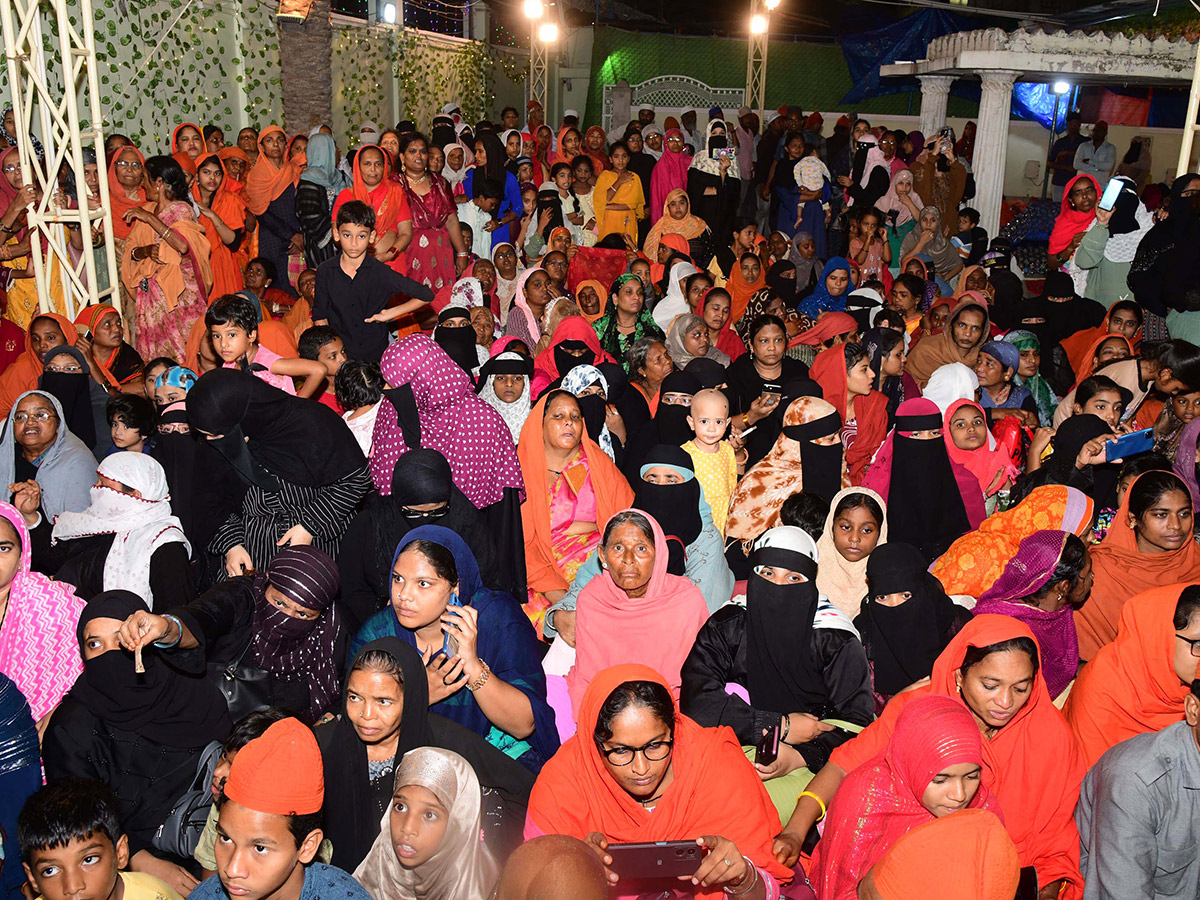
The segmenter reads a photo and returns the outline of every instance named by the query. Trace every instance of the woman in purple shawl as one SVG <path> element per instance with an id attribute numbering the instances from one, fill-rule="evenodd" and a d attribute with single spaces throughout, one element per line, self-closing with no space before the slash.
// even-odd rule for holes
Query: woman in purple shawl
<path id="1" fill-rule="evenodd" d="M 1001 575 L 979 600 L 973 611 L 975 615 L 990 614 L 1009 615 L 1025 623 L 1037 638 L 1041 651 L 1042 669 L 1051 697 L 1058 697 L 1074 680 L 1079 664 L 1079 648 L 1072 608 L 1084 602 L 1090 592 L 1093 580 L 1092 565 L 1086 545 L 1074 534 L 1058 530 L 1040 530 L 1023 539 Z"/>
<path id="2" fill-rule="evenodd" d="M 907 151 L 903 151 L 903 148 L 897 148 L 897 156 L 901 157 L 906 165 L 911 165 L 918 155 L 924 150 L 926 141 L 924 135 L 921 131 L 914 130 L 907 133 L 907 140 L 912 147 Z"/>

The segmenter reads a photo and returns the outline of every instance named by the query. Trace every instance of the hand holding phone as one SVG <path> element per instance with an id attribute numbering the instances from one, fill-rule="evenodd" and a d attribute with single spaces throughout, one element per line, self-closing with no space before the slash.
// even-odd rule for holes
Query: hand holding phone
<path id="1" fill-rule="evenodd" d="M 1097 205 L 1101 209 L 1108 211 L 1113 209 L 1117 200 L 1125 187 L 1125 183 L 1115 178 L 1108 182 L 1102 195 Z"/>

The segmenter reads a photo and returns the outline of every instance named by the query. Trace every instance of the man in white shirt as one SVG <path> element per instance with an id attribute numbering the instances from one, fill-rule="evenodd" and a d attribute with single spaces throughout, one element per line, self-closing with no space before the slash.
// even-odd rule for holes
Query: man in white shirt
<path id="1" fill-rule="evenodd" d="M 1093 126 L 1091 139 L 1083 143 L 1077 148 L 1074 161 L 1074 167 L 1079 174 L 1090 174 L 1095 178 L 1102 190 L 1109 179 L 1116 164 L 1116 149 L 1113 144 L 1106 141 L 1108 126 L 1102 119 Z"/>

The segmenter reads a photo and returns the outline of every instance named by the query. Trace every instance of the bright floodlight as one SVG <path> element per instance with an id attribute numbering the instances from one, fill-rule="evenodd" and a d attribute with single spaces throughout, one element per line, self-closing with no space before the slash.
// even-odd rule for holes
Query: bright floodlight
<path id="1" fill-rule="evenodd" d="M 767 21 L 765 16 L 755 14 L 750 21 L 750 31 L 754 34 L 764 34 L 767 30 Z"/>
<path id="2" fill-rule="evenodd" d="M 556 24 L 552 22 L 547 22 L 540 26 L 538 32 L 538 37 L 539 41 L 545 44 L 550 44 L 556 42 L 558 38 L 558 28 Z"/>
<path id="3" fill-rule="evenodd" d="M 1071 89 L 1070 84 L 1064 81 L 1058 81 L 1053 84 L 1053 92 L 1058 95 L 1063 95 L 1068 93 Z"/>
<path id="4" fill-rule="evenodd" d="M 397 17 L 396 3 L 388 2 L 382 5 L 382 20 L 387 24 L 395 24 Z"/>
<path id="5" fill-rule="evenodd" d="M 543 3 L 539 0 L 525 0 L 523 5 L 525 16 L 530 19 L 538 19 L 542 17 L 543 13 Z"/>
<path id="6" fill-rule="evenodd" d="M 780 5 L 780 0 L 765 0 L 765 4 L 768 10 L 774 10 Z"/>

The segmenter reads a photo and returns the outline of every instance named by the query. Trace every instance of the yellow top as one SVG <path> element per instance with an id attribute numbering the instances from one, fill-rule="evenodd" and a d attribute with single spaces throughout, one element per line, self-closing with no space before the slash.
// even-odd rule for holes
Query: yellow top
<path id="1" fill-rule="evenodd" d="M 712 510 L 714 523 L 723 536 L 732 495 L 737 483 L 737 465 L 734 451 L 729 442 L 722 440 L 716 453 L 708 452 L 699 448 L 694 441 L 689 441 L 681 446 L 692 459 L 696 477 L 702 487 L 702 493 Z"/>

